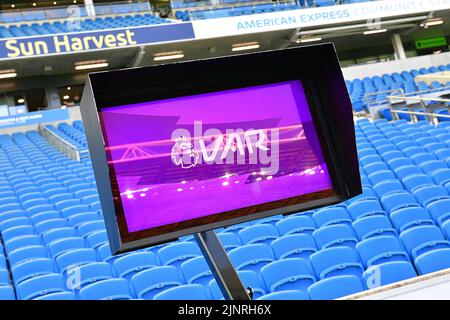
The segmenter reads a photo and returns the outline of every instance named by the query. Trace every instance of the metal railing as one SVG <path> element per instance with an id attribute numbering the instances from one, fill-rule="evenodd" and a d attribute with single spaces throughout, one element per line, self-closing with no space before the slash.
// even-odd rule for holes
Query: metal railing
<path id="1" fill-rule="evenodd" d="M 63 138 L 56 133 L 49 129 L 43 124 L 38 124 L 38 132 L 52 144 L 56 148 L 66 155 L 69 159 L 80 161 L 85 158 L 89 157 L 89 153 L 88 149 L 79 149 L 68 141 Z"/>
<path id="2" fill-rule="evenodd" d="M 399 88 L 400 89 L 397 89 L 382 91 L 370 93 L 365 94 L 364 99 L 363 99 L 368 109 L 369 109 L 374 106 L 386 104 L 390 103 L 389 102 L 388 98 L 381 100 L 377 100 L 376 98 L 377 96 L 387 94 L 385 95 L 392 94 L 399 94 L 404 97 L 404 93 L 403 89 Z M 375 97 L 375 100 L 370 98 Z"/>
<path id="3" fill-rule="evenodd" d="M 428 119 L 429 122 L 433 124 L 437 124 L 439 118 L 450 119 L 450 99 L 443 98 L 437 97 L 422 97 L 418 96 L 414 97 L 402 96 L 388 96 L 388 100 L 390 101 L 390 110 L 392 115 L 395 120 L 399 119 L 399 114 L 405 114 L 410 115 L 412 122 L 418 122 L 418 116 L 423 116 Z M 436 105 L 442 109 L 448 108 L 449 114 L 443 114 L 431 112 L 427 110 L 430 105 L 425 102 L 434 102 L 443 103 Z M 404 110 L 404 108 L 410 109 L 407 103 L 412 101 L 415 101 L 416 103 L 411 105 L 417 108 L 419 105 L 419 108 L 424 108 L 427 112 L 420 111 L 408 110 Z M 396 109 L 401 102 L 405 102 L 399 106 L 403 109 Z M 393 100 L 396 103 L 392 103 Z"/>

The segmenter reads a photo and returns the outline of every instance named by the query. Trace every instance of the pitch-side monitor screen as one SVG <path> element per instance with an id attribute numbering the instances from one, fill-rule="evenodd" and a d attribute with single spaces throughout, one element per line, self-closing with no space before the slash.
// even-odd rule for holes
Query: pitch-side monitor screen
<path id="1" fill-rule="evenodd" d="M 170 241 L 182 236 L 282 214 L 291 214 L 338 203 L 362 193 L 355 140 L 352 107 L 333 44 L 321 45 L 154 66 L 93 73 L 89 75 L 80 107 L 112 253 L 120 253 Z"/>
<path id="2" fill-rule="evenodd" d="M 157 235 L 182 228 L 205 223 L 205 218 L 210 222 L 225 220 L 244 214 L 250 214 L 303 201 L 306 195 L 333 191 L 332 185 L 301 81 L 295 80 L 156 101 L 112 107 L 98 113 L 105 141 L 108 164 L 114 187 L 113 191 L 116 207 L 124 217 L 126 232 L 130 234 L 145 231 L 149 235 Z"/>

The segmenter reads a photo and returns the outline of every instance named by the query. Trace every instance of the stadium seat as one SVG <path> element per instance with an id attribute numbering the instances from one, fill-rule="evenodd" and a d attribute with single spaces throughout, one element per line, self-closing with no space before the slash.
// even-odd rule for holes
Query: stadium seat
<path id="1" fill-rule="evenodd" d="M 321 280 L 310 286 L 308 289 L 309 296 L 314 300 L 332 300 L 336 299 L 359 292 L 364 290 L 363 284 L 362 284 L 360 279 L 354 276 L 345 275 L 347 276 L 338 276 Z"/>
<path id="2" fill-rule="evenodd" d="M 396 261 L 394 262 L 388 262 L 373 266 L 369 267 L 363 274 L 363 278 L 365 282 L 365 286 L 369 289 L 373 289 L 377 287 L 386 285 L 404 280 L 418 276 L 413 266 L 409 262 L 403 261 Z"/>
<path id="3" fill-rule="evenodd" d="M 416 266 L 420 274 L 426 274 L 450 268 L 450 249 L 435 249 L 437 250 L 430 251 L 423 254 L 416 258 L 415 261 Z"/>
<path id="4" fill-rule="evenodd" d="M 428 185 L 426 186 L 420 187 L 416 189 L 413 193 L 413 194 L 422 206 L 426 207 L 429 203 L 433 203 L 432 202 L 437 200 L 446 199 L 450 200 L 450 197 L 446 189 L 442 187 L 435 185 Z"/>
<path id="5" fill-rule="evenodd" d="M 312 253 L 317 252 L 316 244 L 313 238 L 307 234 L 292 234 L 283 236 L 273 241 L 271 244 L 272 249 L 277 259 L 294 258 L 301 258 L 308 259 Z"/>
<path id="6" fill-rule="evenodd" d="M 390 219 L 398 232 L 398 234 L 408 229 L 413 228 L 417 226 L 428 225 L 434 225 L 434 222 L 431 217 L 427 210 L 421 207 L 412 207 L 408 208 L 405 208 L 394 211 L 390 216 Z"/>
<path id="7" fill-rule="evenodd" d="M 298 258 L 292 258 L 272 262 L 261 268 L 261 274 L 267 287 L 270 292 L 292 290 L 306 291 L 308 287 L 316 281 L 314 273 L 308 261 Z"/>
<path id="8" fill-rule="evenodd" d="M 187 284 L 200 284 L 207 287 L 209 283 L 213 277 L 212 273 L 204 257 L 197 257 L 186 261 L 181 264 L 181 269 Z"/>
<path id="9" fill-rule="evenodd" d="M 190 284 L 186 285 L 183 285 L 168 289 L 154 296 L 153 300 L 209 300 L 210 298 L 206 289 L 202 285 L 194 284 Z"/>
<path id="10" fill-rule="evenodd" d="M 239 278 L 246 289 L 251 288 L 253 292 L 253 299 L 257 299 L 262 296 L 266 294 L 266 290 L 265 286 L 262 282 L 262 280 L 258 274 L 252 271 L 245 270 L 243 271 L 238 271 Z M 208 286 L 213 300 L 223 300 L 224 298 L 215 279 L 211 279 Z"/>
<path id="11" fill-rule="evenodd" d="M 242 245 L 240 239 L 235 233 L 231 232 L 222 232 L 217 234 L 218 237 L 222 245 L 226 251 L 228 251 L 236 248 Z"/>
<path id="12" fill-rule="evenodd" d="M 16 286 L 25 280 L 43 275 L 55 273 L 54 265 L 52 260 L 47 258 L 37 258 L 32 260 L 21 263 L 15 265 L 11 268 L 11 272 L 13 276 L 14 282 Z"/>
<path id="13" fill-rule="evenodd" d="M 339 207 L 333 207 L 329 208 L 321 209 L 313 214 L 313 218 L 316 223 L 317 227 L 324 227 L 328 225 L 335 224 L 351 224 L 352 221 L 346 209 Z"/>
<path id="14" fill-rule="evenodd" d="M 363 200 L 356 202 L 354 202 L 348 205 L 348 210 L 351 215 L 353 220 L 356 220 L 367 216 L 376 215 L 386 215 L 377 198 L 373 200 Z"/>
<path id="15" fill-rule="evenodd" d="M 257 272 L 265 265 L 275 260 L 274 259 L 271 249 L 267 246 L 263 244 L 251 244 L 249 245 L 245 245 L 238 248 L 234 249 L 229 252 L 229 257 L 234 266 L 238 271 L 243 270 L 249 270 Z"/>
<path id="16" fill-rule="evenodd" d="M 362 240 L 372 237 L 383 235 L 392 235 L 397 236 L 397 232 L 393 227 L 389 219 L 385 216 L 377 215 L 379 216 L 371 216 L 359 219 L 353 223 L 353 228 L 359 239 Z"/>
<path id="17" fill-rule="evenodd" d="M 276 227 L 281 235 L 287 235 L 297 233 L 303 233 L 312 234 L 316 227 L 314 220 L 307 216 L 291 216 L 286 218 L 285 218 L 280 221 L 276 223 Z"/>
<path id="18" fill-rule="evenodd" d="M 269 224 L 258 224 L 260 225 L 255 225 L 247 227 L 243 229 L 238 232 L 240 238 L 243 244 L 254 244 L 259 243 L 268 244 L 279 237 L 279 233 L 275 227 Z"/>
<path id="19" fill-rule="evenodd" d="M 401 191 L 393 193 L 392 193 L 382 197 L 381 202 L 385 210 L 389 213 L 391 213 L 397 210 L 407 207 L 415 207 L 419 206 L 415 197 L 409 193 L 405 191 Z"/>
<path id="20" fill-rule="evenodd" d="M 441 199 L 428 204 L 426 208 L 427 208 L 433 219 L 437 224 L 441 225 L 447 221 L 450 220 L 450 199 Z"/>
<path id="21" fill-rule="evenodd" d="M 395 175 L 390 171 L 388 170 L 383 170 L 374 173 L 368 176 L 369 179 L 373 185 L 375 185 L 380 182 L 382 182 L 388 180 L 396 179 Z"/>
<path id="22" fill-rule="evenodd" d="M 47 274 L 35 277 L 29 279 L 24 281 L 17 285 L 17 295 L 19 299 L 30 300 L 44 295 L 66 291 L 63 277 L 59 274 L 52 273 L 54 274 Z"/>
<path id="23" fill-rule="evenodd" d="M 182 262 L 197 256 L 201 255 L 200 250 L 197 245 L 191 242 L 182 242 L 171 244 L 162 248 L 158 250 L 158 255 L 160 260 L 163 265 L 170 265 L 178 267 L 180 266 Z"/>
<path id="24" fill-rule="evenodd" d="M 115 259 L 113 264 L 116 272 L 119 277 L 129 279 L 135 274 L 143 270 L 151 268 L 158 265 L 156 257 L 153 253 L 149 252 L 132 252 L 134 253 L 127 254 Z"/>
<path id="25" fill-rule="evenodd" d="M 310 260 L 315 272 L 319 279 L 342 275 L 355 275 L 359 277 L 361 276 L 364 270 L 357 252 L 353 249 L 348 247 L 337 247 L 335 248 L 330 248 L 321 250 L 313 254 Z"/>
<path id="26" fill-rule="evenodd" d="M 94 262 L 80 265 L 78 269 L 73 273 L 77 275 L 76 277 L 70 277 L 70 273 L 68 279 L 73 279 L 72 283 L 69 282 L 73 289 L 80 289 L 84 287 L 93 283 L 105 280 L 111 279 L 114 277 L 111 268 L 110 264 L 103 262 Z"/>
<path id="27" fill-rule="evenodd" d="M 91 248 L 72 248 L 74 249 L 69 249 L 63 253 L 62 253 L 56 257 L 56 264 L 59 270 L 63 273 L 72 268 L 78 267 L 85 264 L 97 261 L 97 257 L 95 251 Z"/>
<path id="28" fill-rule="evenodd" d="M 317 230 L 312 234 L 317 244 L 319 249 L 324 249 L 329 247 L 340 246 L 345 246 L 354 247 L 358 241 L 356 236 L 351 226 L 344 224 L 336 224 L 323 227 Z"/>
<path id="29" fill-rule="evenodd" d="M 436 226 L 418 226 L 407 230 L 401 233 L 399 237 L 407 250 L 411 255 L 413 259 L 417 258 L 420 255 L 433 250 L 446 248 L 450 248 L 450 243 L 444 236 L 440 228 Z"/>
<path id="30" fill-rule="evenodd" d="M 403 247 L 397 237 L 391 236 L 380 236 L 366 239 L 358 243 L 356 247 L 365 266 L 368 267 L 374 265 L 380 264 L 384 262 L 403 261 L 410 262 L 408 254 L 404 251 Z"/>
<path id="31" fill-rule="evenodd" d="M 132 276 L 131 281 L 135 290 L 138 299 L 142 299 L 151 300 L 157 294 L 169 288 L 176 286 L 182 285 L 177 268 L 173 266 L 161 266 L 148 269 L 140 272 Z"/>
<path id="32" fill-rule="evenodd" d="M 108 279 L 102 281 L 96 282 L 88 285 L 82 288 L 79 293 L 81 300 L 126 300 L 133 299 L 129 289 L 128 282 L 124 279 Z"/>

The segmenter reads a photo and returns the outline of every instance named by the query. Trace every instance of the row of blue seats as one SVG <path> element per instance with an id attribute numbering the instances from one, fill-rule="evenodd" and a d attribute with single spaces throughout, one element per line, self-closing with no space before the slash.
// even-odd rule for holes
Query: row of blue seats
<path id="1" fill-rule="evenodd" d="M 24 37 L 29 36 L 64 33 L 89 31 L 140 26 L 160 24 L 171 23 L 172 20 L 158 17 L 151 14 L 139 14 L 135 15 L 131 15 L 114 17 L 98 18 L 91 19 L 91 18 L 80 20 L 79 24 L 65 21 L 63 22 L 58 21 L 54 22 L 49 21 L 41 22 L 35 22 L 31 24 L 27 24 L 4 26 L 0 26 L 0 38 Z"/>
<path id="2" fill-rule="evenodd" d="M 404 93 L 409 94 L 420 91 L 426 91 L 432 89 L 439 89 L 443 87 L 443 85 L 435 81 L 430 87 L 423 82 L 415 83 L 415 76 L 446 71 L 450 71 L 450 64 L 446 66 L 442 65 L 437 67 L 422 68 L 418 70 L 404 71 L 401 73 L 385 74 L 381 76 L 367 77 L 363 79 L 354 79 L 353 81 L 347 80 L 346 83 L 352 102 L 355 111 L 362 111 L 367 105 L 365 99 L 366 94 L 374 94 L 371 99 L 371 104 L 374 106 L 381 103 L 386 103 L 387 97 L 390 93 L 386 93 L 386 91 L 397 90 L 402 90 Z"/>
<path id="3" fill-rule="evenodd" d="M 222 18 L 227 17 L 248 15 L 288 10 L 294 10 L 306 8 L 331 6 L 341 4 L 346 4 L 371 1 L 372 0 L 346 0 L 342 1 L 332 0 L 298 0 L 294 2 L 289 2 L 278 4 L 263 4 L 245 5 L 246 2 L 250 2 L 253 0 L 223 0 L 221 5 L 229 5 L 224 7 L 194 10 L 192 8 L 209 5 L 204 1 L 172 1 L 172 8 L 176 9 L 189 8 L 188 10 L 182 11 L 177 11 L 175 17 L 184 21 L 204 19 Z"/>
<path id="4" fill-rule="evenodd" d="M 56 8 L 51 8 L 27 10 L 17 10 L 0 12 L 0 22 L 7 23 L 12 23 L 32 21 L 40 21 L 52 19 L 63 19 L 68 18 L 73 11 L 63 7 L 58 7 Z M 150 9 L 148 2 L 141 2 L 137 3 L 123 3 L 119 4 L 113 3 L 105 5 L 106 4 L 95 4 L 94 7 L 96 15 L 125 14 L 143 12 L 148 12 Z M 80 16 L 84 17 L 88 15 L 85 6 L 78 6 Z"/>

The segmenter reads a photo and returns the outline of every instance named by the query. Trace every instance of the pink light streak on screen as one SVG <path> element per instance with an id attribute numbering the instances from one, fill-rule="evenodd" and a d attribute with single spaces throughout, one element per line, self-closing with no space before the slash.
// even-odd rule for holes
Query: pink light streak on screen
<path id="1" fill-rule="evenodd" d="M 108 165 L 114 169 L 129 233 L 183 221 L 330 189 L 332 186 L 301 81 L 295 80 L 285 82 L 197 95 L 110 108 L 99 113 L 105 139 Z M 245 150 L 244 163 L 231 162 L 209 164 L 200 160 L 195 166 L 187 168 L 175 164 L 171 157 L 175 142 L 172 138 L 174 132 L 189 132 L 187 139 L 202 158 L 200 139 L 207 140 L 206 149 L 209 155 L 214 150 L 214 142 L 229 130 L 239 130 L 243 132 L 253 132 L 258 129 L 265 133 L 265 144 L 270 150 L 258 155 L 255 163 L 251 162 L 248 147 L 253 144 L 244 139 L 242 145 Z M 224 150 L 227 140 L 225 135 L 219 154 Z M 230 144 L 239 150 L 237 143 Z M 259 161 L 266 155 L 265 162 Z"/>

